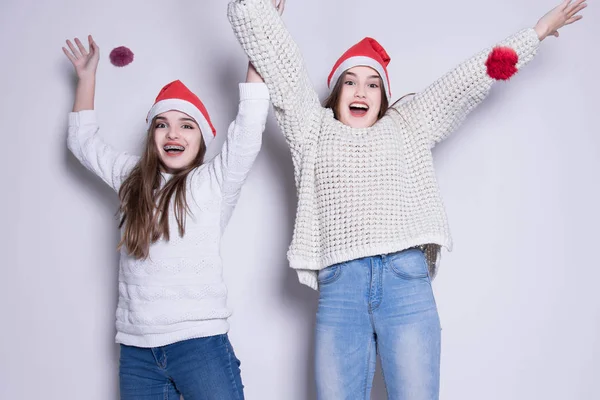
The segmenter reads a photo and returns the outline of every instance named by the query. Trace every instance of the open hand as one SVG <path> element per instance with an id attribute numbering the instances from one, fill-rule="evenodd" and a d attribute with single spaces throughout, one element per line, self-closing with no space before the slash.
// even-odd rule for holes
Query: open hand
<path id="1" fill-rule="evenodd" d="M 70 50 L 67 50 L 64 46 L 62 49 L 73 65 L 79 78 L 79 79 L 96 76 L 95 75 L 99 60 L 99 49 L 91 35 L 88 36 L 89 48 L 88 52 L 79 39 L 75 37 L 74 41 L 77 46 L 76 48 L 71 41 L 67 40 L 66 42 Z"/>
<path id="2" fill-rule="evenodd" d="M 571 24 L 581 19 L 583 15 L 578 15 L 576 14 L 587 6 L 586 0 L 564 0 L 561 4 L 556 7 L 543 16 L 538 22 L 534 28 L 540 40 L 542 40 L 551 35 L 556 37 L 560 36 L 558 30 L 564 26 Z"/>

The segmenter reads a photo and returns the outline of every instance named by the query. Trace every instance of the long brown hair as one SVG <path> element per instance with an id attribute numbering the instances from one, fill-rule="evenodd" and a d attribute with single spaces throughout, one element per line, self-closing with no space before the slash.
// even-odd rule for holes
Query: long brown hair
<path id="1" fill-rule="evenodd" d="M 339 113 L 338 106 L 339 108 L 339 101 L 341 94 L 343 84 L 346 74 L 346 70 L 338 80 L 335 85 L 330 94 L 324 102 L 323 107 L 332 109 L 335 119 L 338 119 Z M 389 108 L 393 107 L 399 102 L 407 96 L 416 94 L 414 93 L 409 93 L 403 96 L 392 104 L 390 107 L 385 88 L 381 81 L 381 76 L 380 78 L 381 100 L 381 104 L 379 112 L 377 118 L 377 120 L 381 119 L 387 112 Z"/>
<path id="2" fill-rule="evenodd" d="M 154 137 L 155 125 L 155 116 L 147 133 L 145 149 L 140 160 L 123 183 L 118 193 L 120 201 L 119 211 L 121 215 L 120 228 L 124 226 L 124 231 L 118 249 L 124 246 L 131 255 L 137 259 L 144 259 L 148 257 L 150 244 L 162 238 L 168 241 L 170 237 L 169 224 L 169 209 L 171 201 L 174 195 L 174 212 L 178 227 L 178 232 L 181 237 L 185 234 L 186 216 L 189 210 L 186 199 L 186 183 L 188 174 L 203 163 L 206 150 L 205 141 L 201 140 L 199 151 L 192 163 L 184 169 L 175 173 L 171 179 L 161 188 L 161 163 Z"/>

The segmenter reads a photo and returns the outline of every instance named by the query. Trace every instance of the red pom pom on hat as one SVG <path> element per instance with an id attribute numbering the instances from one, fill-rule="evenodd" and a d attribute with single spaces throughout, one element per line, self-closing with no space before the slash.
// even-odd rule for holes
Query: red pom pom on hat
<path id="1" fill-rule="evenodd" d="M 216 130 L 211 122 L 209 114 L 201 100 L 183 84 L 179 79 L 164 86 L 160 91 L 156 99 L 154 104 L 148 113 L 146 121 L 148 130 L 153 119 L 158 115 L 165 112 L 173 110 L 182 112 L 194 119 L 199 126 L 206 145 L 208 145 L 216 135 Z"/>
<path id="2" fill-rule="evenodd" d="M 329 75 L 327 82 L 329 89 L 332 90 L 338 80 L 346 70 L 358 66 L 365 66 L 370 67 L 376 70 L 382 79 L 388 99 L 391 97 L 391 92 L 387 67 L 391 59 L 386 51 L 381 44 L 371 37 L 366 37 L 359 42 L 351 47 L 338 59 Z"/>
<path id="3" fill-rule="evenodd" d="M 485 64 L 487 68 L 487 74 L 492 78 L 498 80 L 507 80 L 517 72 L 516 64 L 518 63 L 518 56 L 514 49 L 507 47 L 495 47 L 490 53 Z"/>

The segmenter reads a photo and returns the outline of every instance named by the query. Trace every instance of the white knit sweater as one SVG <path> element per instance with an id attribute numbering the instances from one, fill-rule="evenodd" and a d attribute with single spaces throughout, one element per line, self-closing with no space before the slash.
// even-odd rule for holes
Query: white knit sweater
<path id="1" fill-rule="evenodd" d="M 399 104 L 370 128 L 351 128 L 334 119 L 332 110 L 322 107 L 309 79 L 298 47 L 291 38 L 270 0 L 233 0 L 229 5 L 229 18 L 237 38 L 269 88 L 279 124 L 291 148 L 298 195 L 298 204 L 293 239 L 287 255 L 292 268 L 296 269 L 301 283 L 317 289 L 317 270 L 333 264 L 363 257 L 389 253 L 420 245 L 424 246 L 432 277 L 436 275 L 441 245 L 451 250 L 452 245 L 446 215 L 435 176 L 431 148 L 458 127 L 467 114 L 484 99 L 494 82 L 488 75 L 485 63 L 491 48 L 484 50 L 460 65 L 407 102 Z M 518 56 L 517 69 L 532 59 L 539 45 L 539 39 L 533 29 L 525 29 L 497 45 L 513 48 Z"/>
<path id="2" fill-rule="evenodd" d="M 187 184 L 187 199 L 192 215 L 187 215 L 185 236 L 179 237 L 172 203 L 169 218 L 171 238 L 168 242 L 161 240 L 150 245 L 149 256 L 146 260 L 134 259 L 125 250 L 121 250 L 119 280 L 119 299 L 116 315 L 116 342 L 139 347 L 157 347 L 192 338 L 211 336 L 228 332 L 228 319 L 232 312 L 227 306 L 227 289 L 223 280 L 219 242 L 240 194 L 240 190 L 259 151 L 269 105 L 269 93 L 263 83 L 241 83 L 240 88 L 240 101 L 238 115 L 229 128 L 227 138 L 219 155 L 190 173 Z M 103 142 L 98 133 L 99 128 L 94 110 L 69 113 L 68 147 L 84 166 L 97 175 L 116 191 L 138 161 L 139 157 L 116 151 Z M 164 174 L 165 182 L 172 176 Z"/>

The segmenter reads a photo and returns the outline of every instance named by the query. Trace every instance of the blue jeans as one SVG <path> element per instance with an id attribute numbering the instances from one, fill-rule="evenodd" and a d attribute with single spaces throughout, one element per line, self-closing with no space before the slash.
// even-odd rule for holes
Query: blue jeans
<path id="1" fill-rule="evenodd" d="M 179 400 L 181 395 L 187 400 L 203 400 L 244 399 L 240 370 L 240 362 L 236 357 L 226 334 L 187 340 L 156 348 L 143 348 L 121 345 L 120 362 L 120 394 L 122 400 Z"/>
<path id="2" fill-rule="evenodd" d="M 398 253 L 364 258 L 330 266 L 320 271 L 318 276 L 320 291 L 316 329 L 316 376 L 318 400 L 340 400 L 369 399 L 376 362 L 376 352 L 380 356 L 384 379 L 389 399 L 398 400 L 437 400 L 439 396 L 439 385 L 441 329 L 424 253 L 417 249 L 409 249 Z"/>

